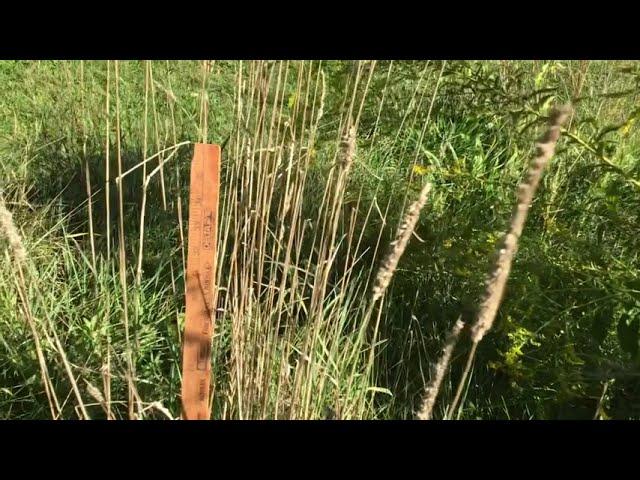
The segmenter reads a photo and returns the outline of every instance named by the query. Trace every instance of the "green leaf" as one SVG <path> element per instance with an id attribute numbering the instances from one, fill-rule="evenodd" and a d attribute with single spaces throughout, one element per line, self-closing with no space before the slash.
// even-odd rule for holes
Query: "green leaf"
<path id="1" fill-rule="evenodd" d="M 383 393 L 389 395 L 389 396 L 393 396 L 392 392 L 389 390 L 384 388 L 378 387 L 369 387 L 368 386 L 367 391 L 371 391 L 379 393 Z"/>
<path id="2" fill-rule="evenodd" d="M 620 320 L 617 327 L 618 337 L 622 350 L 636 358 L 638 351 L 640 336 L 640 317 L 632 318 L 630 314 L 625 314 Z"/>
<path id="3" fill-rule="evenodd" d="M 535 78 L 535 81 L 534 81 L 536 89 L 539 89 L 543 82 L 550 67 L 550 63 L 544 63 L 541 70 Z"/>
<path id="4" fill-rule="evenodd" d="M 297 99 L 295 93 L 294 93 L 290 95 L 288 99 L 288 107 L 289 109 L 293 109 L 295 105 Z"/>

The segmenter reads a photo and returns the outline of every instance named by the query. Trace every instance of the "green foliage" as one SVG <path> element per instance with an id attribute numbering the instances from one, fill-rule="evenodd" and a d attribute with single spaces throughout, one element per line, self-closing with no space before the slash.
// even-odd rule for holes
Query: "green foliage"
<path id="1" fill-rule="evenodd" d="M 609 386 L 599 415 L 608 418 L 640 418 L 640 256 L 640 107 L 640 67 L 634 62 L 479 62 L 475 61 L 385 62 L 376 63 L 360 118 L 357 154 L 344 203 L 359 204 L 364 260 L 379 260 L 399 223 L 403 207 L 427 179 L 435 186 L 387 295 L 380 330 L 382 341 L 374 370 L 374 388 L 359 375 L 351 386 L 344 369 L 358 370 L 359 329 L 348 321 L 354 311 L 342 312 L 339 335 L 318 339 L 317 348 L 327 396 L 312 406 L 315 413 L 358 390 L 374 397 L 367 415 L 379 418 L 412 418 L 447 331 L 459 315 L 471 321 L 491 254 L 504 229 L 536 138 L 552 104 L 571 101 L 576 108 L 530 212 L 496 325 L 480 346 L 460 418 L 593 418 L 605 383 Z M 83 62 L 84 91 L 79 82 L 80 62 L 2 62 L 0 69 L 0 194 L 15 201 L 16 217 L 39 263 L 35 276 L 45 296 L 35 307 L 39 321 L 56 322 L 69 354 L 92 384 L 101 384 L 99 358 L 105 350 L 105 318 L 109 318 L 114 342 L 123 344 L 119 304 L 122 295 L 115 263 L 100 264 L 96 283 L 89 268 L 83 161 L 84 130 L 92 179 L 97 191 L 94 206 L 95 229 L 102 232 L 106 216 L 104 200 L 105 88 L 107 71 L 103 62 Z M 133 327 L 136 343 L 136 368 L 144 398 L 160 399 L 170 411 L 178 411 L 180 298 L 171 292 L 169 258 L 178 255 L 179 230 L 174 218 L 162 211 L 159 183 L 151 184 L 145 250 L 144 278 L 140 287 L 129 292 L 140 322 Z M 20 315 L 7 255 L 0 260 L 0 418 L 42 418 L 49 415 L 32 343 Z M 200 62 L 153 62 L 154 100 L 148 119 L 159 132 L 149 137 L 147 154 L 184 139 L 199 141 L 202 133 L 199 115 L 202 74 Z M 300 218 L 314 218 L 333 165 L 339 119 L 349 106 L 357 62 L 322 62 L 313 67 L 326 77 L 326 102 L 307 176 L 308 189 Z M 136 164 L 144 154 L 144 62 L 120 62 L 121 127 L 125 169 Z M 206 89 L 209 112 L 208 141 L 222 144 L 232 136 L 236 123 L 237 62 L 216 62 Z M 131 239 L 137 238 L 141 176 L 139 172 L 125 183 L 126 229 Z M 214 344 L 214 375 L 225 382 L 232 326 L 223 321 Z M 304 92 L 297 92 L 293 66 L 284 77 L 283 122 L 304 105 Z M 462 341 L 439 401 L 440 417 L 450 400 L 464 362 L 466 343 Z M 186 201 L 188 158 L 179 154 L 167 195 Z M 114 378 L 114 392 L 126 397 L 126 379 Z M 361 82 L 356 98 L 362 98 L 365 82 Z M 97 247 L 103 250 L 107 241 L 100 236 Z M 116 113 L 111 90 L 111 119 Z M 363 219 L 374 200 L 368 223 Z M 60 391 L 71 388 L 61 379 Z M 177 292 L 183 287 L 177 275 Z"/>
<path id="2" fill-rule="evenodd" d="M 635 359 L 638 357 L 638 353 L 640 338 L 640 318 L 636 312 L 632 312 L 636 314 L 634 315 L 625 313 L 620 319 L 617 326 L 618 337 L 620 342 L 621 348 L 633 358 Z"/>

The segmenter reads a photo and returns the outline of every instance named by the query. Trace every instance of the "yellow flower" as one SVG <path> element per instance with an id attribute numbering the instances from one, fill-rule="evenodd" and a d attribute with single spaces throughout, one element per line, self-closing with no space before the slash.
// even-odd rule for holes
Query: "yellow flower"
<path id="1" fill-rule="evenodd" d="M 621 131 L 622 135 L 626 137 L 629 133 L 631 128 L 635 122 L 635 118 L 630 118 L 622 128 Z"/>
<path id="2" fill-rule="evenodd" d="M 289 96 L 287 104 L 289 109 L 293 109 L 295 105 L 297 98 L 295 93 L 294 93 Z"/>
<path id="3" fill-rule="evenodd" d="M 419 175 L 423 175 L 429 172 L 429 170 L 430 170 L 428 166 L 418 165 L 417 164 L 413 166 L 413 173 Z"/>

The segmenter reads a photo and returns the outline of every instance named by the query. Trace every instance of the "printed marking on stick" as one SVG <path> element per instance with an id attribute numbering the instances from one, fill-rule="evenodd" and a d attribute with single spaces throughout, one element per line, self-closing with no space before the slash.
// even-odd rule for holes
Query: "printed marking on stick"
<path id="1" fill-rule="evenodd" d="M 183 372 L 182 395 L 183 419 L 210 419 L 209 398 L 211 363 L 211 343 L 214 325 L 212 304 L 215 285 L 217 220 L 219 197 L 220 165 L 220 147 L 216 145 L 202 144 L 195 144 L 194 154 L 191 166 L 191 173 L 189 201 L 188 250 L 186 281 L 186 314 L 183 353 Z"/>

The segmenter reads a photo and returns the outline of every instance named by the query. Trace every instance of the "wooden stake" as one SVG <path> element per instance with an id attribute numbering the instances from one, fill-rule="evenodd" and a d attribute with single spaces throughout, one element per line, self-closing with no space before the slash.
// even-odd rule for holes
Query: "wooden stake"
<path id="1" fill-rule="evenodd" d="M 214 315 L 215 307 L 212 302 L 215 285 L 217 224 L 219 197 L 220 169 L 220 157 L 221 151 L 219 146 L 199 143 L 195 147 L 191 168 L 186 285 L 186 317 L 184 334 L 182 394 L 183 420 L 206 420 L 210 419 L 209 401 L 211 366 L 211 343 L 214 325 Z"/>

